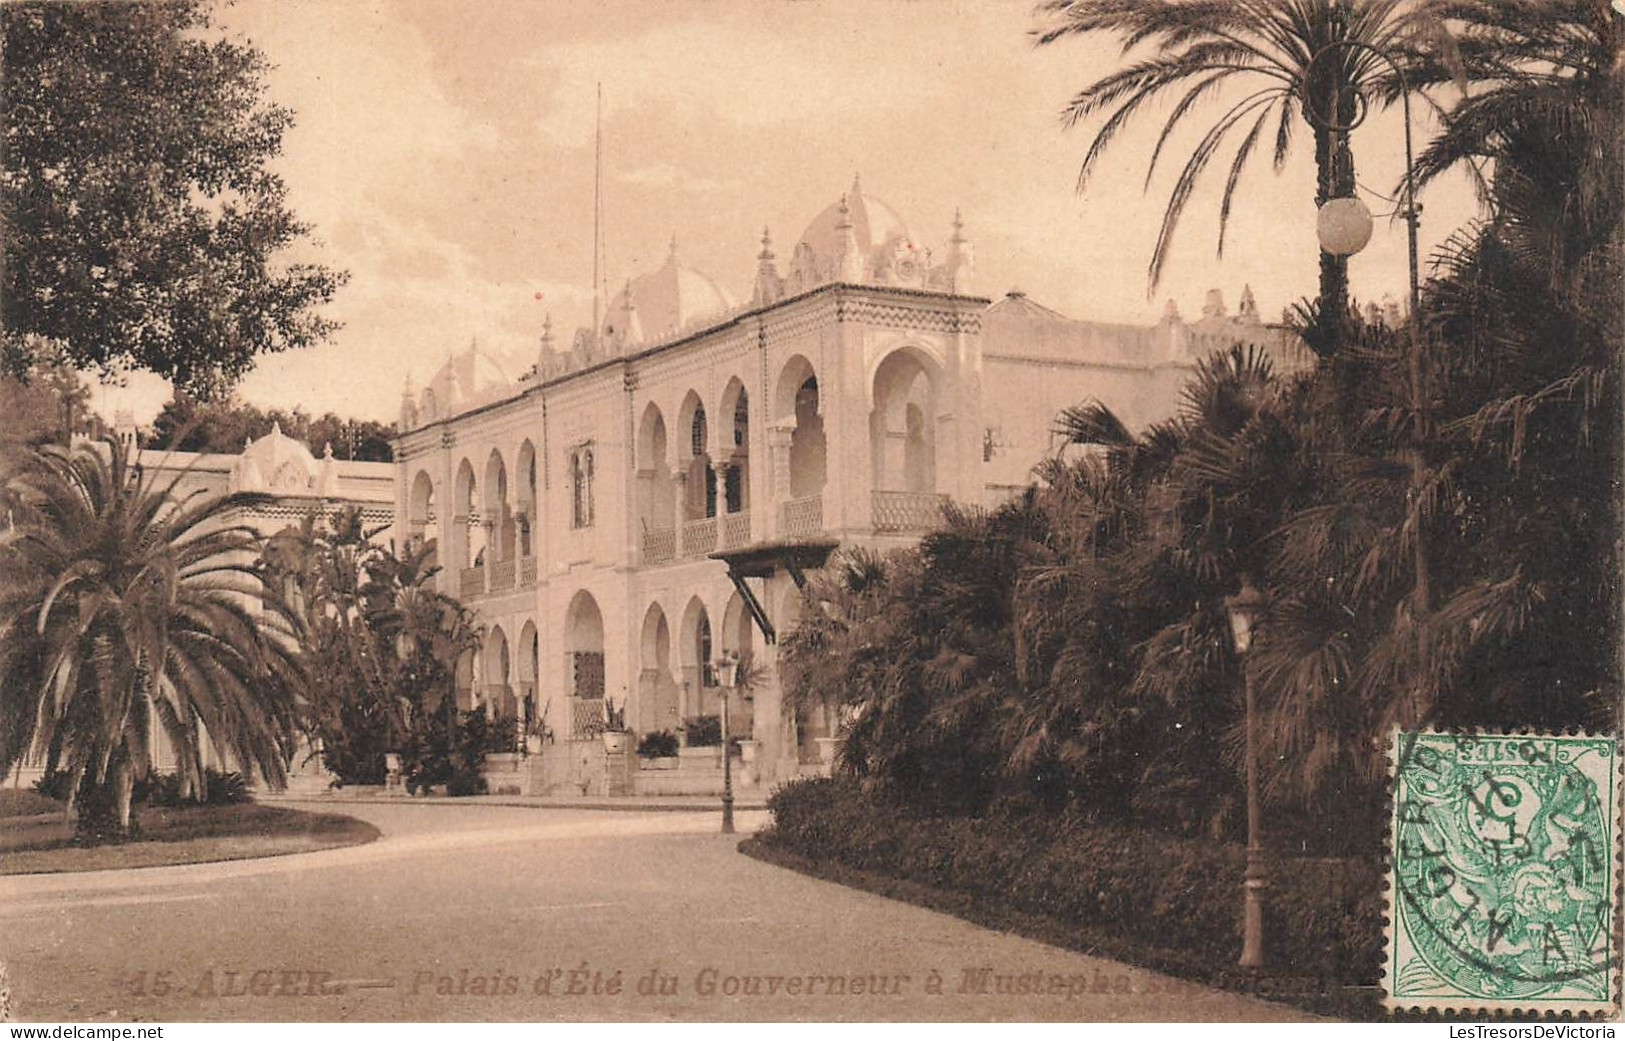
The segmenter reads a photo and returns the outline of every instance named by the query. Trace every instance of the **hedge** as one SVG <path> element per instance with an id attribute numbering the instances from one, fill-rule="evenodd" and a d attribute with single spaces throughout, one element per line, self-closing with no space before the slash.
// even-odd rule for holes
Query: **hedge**
<path id="1" fill-rule="evenodd" d="M 1102 927 L 1133 940 L 1133 947 L 1170 951 L 1181 964 L 1202 963 L 1216 972 L 1233 968 L 1241 946 L 1241 900 L 1245 855 L 1243 847 L 1182 839 L 1147 830 L 1089 822 L 1071 814 L 997 813 L 982 817 L 928 818 L 869 798 L 850 779 L 813 778 L 778 787 L 767 802 L 774 821 L 759 840 L 815 862 L 835 862 L 857 870 L 996 899 L 1017 911 L 1075 925 Z M 1268 933 L 1272 963 L 1301 977 L 1319 977 L 1330 988 L 1374 985 L 1379 979 L 1383 925 L 1381 861 L 1284 858 L 1274 861 Z"/>

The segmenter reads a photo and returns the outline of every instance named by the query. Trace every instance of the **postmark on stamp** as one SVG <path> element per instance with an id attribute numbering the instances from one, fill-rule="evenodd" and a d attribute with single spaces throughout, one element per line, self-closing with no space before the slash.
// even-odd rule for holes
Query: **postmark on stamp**
<path id="1" fill-rule="evenodd" d="M 1615 932 L 1618 863 L 1619 741 L 1610 737 L 1395 732 L 1391 753 L 1394 772 L 1384 1002 L 1391 1008 L 1468 1011 L 1609 1012 L 1618 1006 L 1619 939 Z"/>

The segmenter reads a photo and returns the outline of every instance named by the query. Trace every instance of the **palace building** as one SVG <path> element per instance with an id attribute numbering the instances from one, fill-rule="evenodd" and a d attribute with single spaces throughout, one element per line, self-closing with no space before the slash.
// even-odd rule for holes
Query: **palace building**
<path id="1" fill-rule="evenodd" d="M 717 755 L 692 741 L 728 696 L 731 731 L 742 739 L 746 783 L 765 783 L 821 768 L 832 744 L 829 719 L 789 718 L 781 711 L 775 664 L 777 636 L 796 625 L 802 582 L 835 546 L 900 547 L 940 523 L 945 500 L 992 505 L 1029 482 L 1030 469 L 1052 450 L 1051 428 L 1061 408 L 1097 397 L 1136 429 L 1174 412 L 1180 387 L 1201 357 L 1241 340 L 1301 365 L 1301 343 L 1260 318 L 1249 290 L 1232 316 L 1211 292 L 1198 320 L 1186 323 L 1172 304 L 1156 326 L 1112 325 L 1070 319 L 1014 291 L 995 302 L 978 294 L 973 247 L 957 217 L 942 250 L 927 250 L 894 211 L 856 185 L 813 217 L 782 262 L 764 232 L 753 285 L 738 294 L 683 263 L 675 239 L 662 266 L 626 280 L 595 328 L 558 344 L 548 324 L 529 371 L 514 373 L 476 344 L 450 357 L 424 388 L 404 393 L 396 446 L 394 536 L 398 544 L 434 540 L 441 588 L 474 608 L 485 631 L 484 649 L 460 678 L 462 704 L 523 722 L 530 753 L 499 786 L 534 794 L 571 789 L 623 792 L 710 791 L 720 784 Z M 632 736 L 672 730 L 684 743 L 679 770 L 643 769 L 596 736 L 609 712 L 622 712 Z M 727 654 L 751 657 L 766 677 L 747 697 L 719 686 L 713 663 Z"/>

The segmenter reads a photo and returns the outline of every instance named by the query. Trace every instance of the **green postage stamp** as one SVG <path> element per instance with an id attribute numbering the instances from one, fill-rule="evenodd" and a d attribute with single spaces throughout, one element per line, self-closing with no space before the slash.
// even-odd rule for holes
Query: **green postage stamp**
<path id="1" fill-rule="evenodd" d="M 1391 752 L 1394 771 L 1385 982 L 1386 1004 L 1393 1009 L 1607 1013 L 1617 1008 L 1620 938 L 1616 930 L 1619 877 L 1619 741 L 1613 737 L 1420 733 L 1396 732 Z"/>

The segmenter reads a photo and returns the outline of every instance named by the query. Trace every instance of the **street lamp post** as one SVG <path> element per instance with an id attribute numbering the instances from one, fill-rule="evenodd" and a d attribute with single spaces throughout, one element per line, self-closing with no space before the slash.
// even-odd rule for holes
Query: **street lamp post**
<path id="1" fill-rule="evenodd" d="M 735 830 L 733 816 L 733 796 L 731 782 L 731 759 L 729 747 L 730 735 L 730 707 L 731 695 L 736 682 L 739 663 L 736 658 L 724 657 L 716 663 L 721 688 L 721 736 L 723 767 L 722 819 L 721 834 L 733 834 Z"/>
<path id="2" fill-rule="evenodd" d="M 1248 968 L 1262 967 L 1266 963 L 1264 937 L 1264 901 L 1269 882 L 1268 865 L 1264 857 L 1258 771 L 1257 722 L 1253 679 L 1246 663 L 1258 621 L 1267 605 L 1267 599 L 1253 584 L 1250 577 L 1243 575 L 1241 591 L 1224 601 L 1237 654 L 1242 660 L 1244 695 L 1245 761 L 1247 828 L 1246 867 L 1244 877 L 1244 943 L 1239 965 Z"/>

